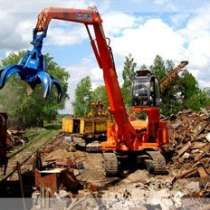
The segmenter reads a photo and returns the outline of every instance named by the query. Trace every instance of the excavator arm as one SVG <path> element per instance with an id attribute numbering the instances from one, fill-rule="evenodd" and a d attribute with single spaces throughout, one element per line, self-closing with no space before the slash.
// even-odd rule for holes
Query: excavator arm
<path id="1" fill-rule="evenodd" d="M 55 19 L 59 20 L 70 21 L 84 24 L 87 30 L 91 43 L 92 48 L 93 50 L 99 66 L 103 71 L 103 75 L 107 94 L 109 102 L 110 110 L 109 110 L 113 115 L 117 126 L 116 130 L 117 138 L 124 142 L 128 147 L 132 142 L 136 135 L 136 131 L 131 124 L 124 104 L 120 88 L 118 81 L 113 57 L 111 47 L 107 44 L 107 40 L 104 33 L 102 25 L 102 20 L 97 10 L 95 9 L 78 9 L 56 8 L 49 8 L 45 9 L 39 14 L 38 19 L 36 26 L 34 30 L 34 40 L 40 33 L 46 36 L 49 25 L 51 20 Z M 93 38 L 90 31 L 89 26 L 93 26 L 93 28 L 95 35 L 95 41 Z"/>
<path id="2" fill-rule="evenodd" d="M 96 9 L 74 9 L 60 8 L 56 8 L 50 7 L 52 8 L 45 9 L 38 15 L 38 19 L 34 31 L 34 40 L 38 32 L 41 32 L 46 35 L 48 28 L 49 25 L 52 19 L 54 19 L 66 21 L 70 21 L 84 24 L 87 30 L 89 36 L 91 40 L 91 44 L 98 63 L 99 67 L 102 68 L 102 65 L 100 55 L 98 54 L 98 50 L 96 46 L 95 41 L 93 40 L 89 30 L 88 25 L 93 25 L 95 29 L 97 24 L 98 28 L 100 24 L 101 26 L 101 30 L 100 28 L 103 38 L 104 36 L 103 29 L 101 23 L 102 25 L 102 20 L 99 14 Z M 98 32 L 94 32 L 97 33 L 98 35 Z"/>

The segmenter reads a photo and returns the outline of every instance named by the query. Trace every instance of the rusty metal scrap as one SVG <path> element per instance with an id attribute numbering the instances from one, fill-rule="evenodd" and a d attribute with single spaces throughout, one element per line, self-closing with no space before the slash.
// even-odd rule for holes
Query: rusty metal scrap
<path id="1" fill-rule="evenodd" d="M 72 191 L 77 191 L 80 185 L 75 176 L 72 170 L 70 170 L 67 168 L 58 168 L 54 167 L 52 168 L 45 168 L 42 170 L 35 169 L 34 173 L 35 179 L 35 185 L 38 190 L 43 189 L 41 188 L 48 189 L 48 190 L 51 196 L 53 196 L 55 192 L 57 192 L 61 189 L 69 190 Z"/>
<path id="2" fill-rule="evenodd" d="M 72 191 L 70 192 L 76 191 L 80 188 L 80 184 L 76 178 L 74 171 L 75 170 L 82 166 L 80 165 L 76 158 L 72 158 L 70 157 L 70 153 L 63 149 L 57 148 L 55 145 L 57 144 L 53 144 L 49 147 L 54 147 L 54 150 L 48 153 L 49 150 L 45 150 L 46 148 L 42 151 L 38 152 L 36 157 L 34 163 L 42 163 L 40 164 L 35 164 L 34 174 L 35 178 L 35 183 L 36 189 L 37 189 L 41 192 L 42 189 L 47 190 L 50 196 L 52 197 L 61 190 L 67 190 Z"/>
<path id="3" fill-rule="evenodd" d="M 36 169 L 35 170 L 35 186 L 39 189 L 43 188 L 50 189 L 50 192 L 53 196 L 53 193 L 57 192 L 60 184 L 61 184 L 61 174 L 65 173 L 67 171 L 64 169 L 60 169 L 62 168 L 56 169 L 57 168 L 50 170 L 46 170 L 40 171 Z"/>

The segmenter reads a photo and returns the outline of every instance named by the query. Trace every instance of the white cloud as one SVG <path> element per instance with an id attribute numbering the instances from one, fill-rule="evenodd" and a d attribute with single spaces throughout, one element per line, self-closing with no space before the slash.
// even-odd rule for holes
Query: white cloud
<path id="1" fill-rule="evenodd" d="M 95 3 L 94 1 L 88 0 L 76 0 L 76 1 L 60 0 L 21 0 L 21 2 L 15 2 L 14 0 L 10 0 L 4 1 L 5 0 L 0 0 L 0 9 L 3 11 L 7 11 L 14 14 L 27 14 L 31 15 L 31 13 L 35 14 L 35 15 L 44 8 L 51 6 L 54 7 L 72 7 L 85 8 L 89 6 L 93 6 Z"/>
<path id="2" fill-rule="evenodd" d="M 65 112 L 70 113 L 68 112 L 72 113 L 73 112 L 73 108 L 72 103 L 74 103 L 74 93 L 77 85 L 83 77 L 90 76 L 92 83 L 92 89 L 94 89 L 99 85 L 104 84 L 103 79 L 102 70 L 98 68 L 96 62 L 93 62 L 91 59 L 87 58 L 83 58 L 79 64 L 77 65 L 71 65 L 67 67 L 67 69 L 70 73 L 70 76 L 68 89 L 68 93 L 70 97 L 70 100 L 67 100 L 65 106 Z"/>
<path id="3" fill-rule="evenodd" d="M 151 65 L 155 56 L 158 54 L 163 57 L 174 60 L 180 59 L 184 55 L 185 50 L 183 46 L 185 41 L 182 36 L 177 33 L 169 26 L 160 19 L 150 19 L 145 22 L 137 27 L 132 29 L 128 29 L 124 31 L 121 37 L 115 37 L 112 42 L 113 47 L 115 52 L 121 56 L 128 55 L 130 53 L 134 56 L 136 61 L 141 64 Z"/>
<path id="4" fill-rule="evenodd" d="M 186 48 L 189 58 L 190 64 L 190 68 L 199 81 L 200 85 L 204 87 L 206 86 L 210 86 L 209 80 L 210 76 L 210 22 L 210 5 L 204 8 L 197 11 L 196 15 L 188 20 L 186 27 L 181 30 L 180 33 L 185 38 Z"/>
<path id="5" fill-rule="evenodd" d="M 23 39 L 22 38 L 21 33 L 18 32 L 18 26 L 17 28 L 18 23 L 19 22 L 15 21 L 14 17 L 10 16 L 10 14 L 6 11 L 1 11 L 0 19 L 1 29 L 3 30 L 0 30 L 0 48 L 3 49 L 12 50 L 16 50 L 20 48 L 26 47 L 26 45 Z"/>
<path id="6" fill-rule="evenodd" d="M 144 64 L 151 65 L 155 56 L 159 54 L 165 59 L 172 59 L 175 63 L 179 63 L 182 60 L 189 60 L 190 64 L 189 69 L 199 81 L 200 86 L 204 87 L 209 86 L 210 70 L 210 14 L 210 9 L 206 8 L 204 11 L 196 13 L 192 17 L 184 16 L 175 17 L 178 19 L 186 21 L 186 17 L 188 19 L 185 25 L 180 29 L 174 29 L 174 25 L 170 25 L 162 19 L 152 18 L 143 21 L 139 21 L 138 17 L 120 12 L 113 12 L 104 16 L 104 27 L 106 35 L 109 35 L 111 39 L 111 45 L 113 49 L 115 59 L 117 62 L 118 75 L 121 75 L 123 61 L 124 57 L 130 53 L 134 56 L 136 61 L 140 64 Z M 72 79 L 78 78 L 78 80 L 74 80 L 75 84 L 83 77 L 87 75 L 91 76 L 94 88 L 99 84 L 103 83 L 102 79 L 102 75 L 99 74 L 100 70 L 97 69 L 97 64 L 94 64 L 89 60 L 85 62 L 84 61 L 74 69 L 80 69 L 80 73 L 76 75 L 72 74 Z M 74 71 L 72 67 L 70 72 Z"/>
<path id="7" fill-rule="evenodd" d="M 29 45 L 31 40 L 32 40 L 32 31 L 34 27 L 35 23 L 35 21 L 29 20 L 25 20 L 23 21 L 18 24 L 17 23 L 17 27 L 16 32 L 20 34 L 21 34 L 21 39 L 24 41 L 25 45 Z"/>
<path id="8" fill-rule="evenodd" d="M 0 23 L 1 27 L 0 36 L 0 46 L 1 50 L 19 50 L 28 47 L 32 38 L 32 31 L 35 25 L 36 20 L 39 13 L 43 9 L 47 7 L 54 7 L 52 6 L 60 7 L 64 7 L 85 8 L 96 5 L 96 2 L 97 1 L 85 0 L 70 1 L 64 0 L 21 0 L 21 2 L 16 2 L 13 0 L 8 0 L 6 1 L 0 0 L 0 8 L 1 12 L 0 17 Z M 72 44 L 80 42 L 78 41 L 84 39 L 84 33 L 80 33 L 81 30 L 69 27 L 69 29 L 64 29 L 56 25 L 56 27 L 49 30 L 50 38 L 53 43 L 57 45 L 63 45 L 67 43 Z M 101 8 L 107 8 L 109 4 L 109 0 L 102 0 L 97 5 Z M 105 5 L 103 4 L 105 1 Z M 72 35 L 73 36 L 67 36 Z"/>
<path id="9" fill-rule="evenodd" d="M 104 24 L 104 28 L 105 28 L 107 34 L 109 34 L 118 35 L 122 33 L 122 31 L 128 28 L 131 28 L 135 26 L 136 19 L 134 16 L 121 12 L 117 11 L 113 11 L 103 15 Z"/>
<path id="10" fill-rule="evenodd" d="M 48 37 L 47 39 L 49 44 L 51 45 L 64 46 L 68 45 L 77 44 L 81 42 L 82 41 L 87 38 L 87 34 L 84 27 L 76 27 L 67 29 L 60 27 L 52 27 L 54 28 L 50 28 L 50 29 L 48 32 Z"/>
<path id="11" fill-rule="evenodd" d="M 181 20 L 187 23 L 180 29 L 174 29 L 174 25 L 170 25 L 162 19 L 151 18 L 142 23 L 137 26 L 134 18 L 131 25 L 122 29 L 120 35 L 111 34 L 112 46 L 115 53 L 115 57 L 120 60 L 130 53 L 134 56 L 135 60 L 140 64 L 151 65 L 155 56 L 159 54 L 165 59 L 171 59 L 176 62 L 183 60 L 190 60 L 189 69 L 199 81 L 200 86 L 203 87 L 208 84 L 210 86 L 209 80 L 210 76 L 210 6 L 209 6 L 197 11 L 193 15 L 181 14 L 173 20 L 176 21 Z M 117 25 L 115 30 L 118 30 Z M 130 19 L 127 16 L 126 19 Z M 123 18 L 121 22 L 124 22 Z"/>
<path id="12" fill-rule="evenodd" d="M 70 78 L 70 86 L 72 87 L 73 84 L 74 88 L 83 77 L 90 76 L 92 80 L 93 84 L 93 88 L 101 84 L 103 84 L 103 76 L 102 71 L 97 65 L 97 63 L 92 61 L 91 59 L 87 58 L 83 58 L 81 62 L 77 65 L 72 65 L 67 67 L 67 68 L 70 72 L 71 77 Z"/>

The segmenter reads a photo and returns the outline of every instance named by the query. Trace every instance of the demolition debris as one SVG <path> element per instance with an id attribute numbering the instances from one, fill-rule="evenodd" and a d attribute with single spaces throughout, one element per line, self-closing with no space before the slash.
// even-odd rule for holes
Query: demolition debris
<path id="1" fill-rule="evenodd" d="M 178 169 L 182 171 L 186 170 L 184 174 L 180 175 L 182 177 L 189 177 L 197 174 L 201 177 L 207 177 L 210 170 L 209 161 L 210 161 L 209 157 L 210 153 L 210 119 L 209 110 L 203 110 L 203 111 L 196 113 L 189 110 L 178 113 L 176 116 L 173 116 L 173 120 L 170 121 L 171 129 L 171 137 L 170 142 L 173 149 L 174 153 L 172 160 L 173 164 L 172 165 L 174 169 Z"/>
<path id="2" fill-rule="evenodd" d="M 55 199 L 59 198 L 60 200 L 68 198 L 69 205 L 69 209 L 75 209 L 79 206 L 88 202 L 95 207 L 102 205 L 101 201 L 105 202 L 105 206 L 111 205 L 113 209 L 126 204 L 123 200 L 131 204 L 139 201 L 136 196 L 142 193 L 144 200 L 148 202 L 143 208 L 148 209 L 147 204 L 157 205 L 152 199 L 151 195 L 159 193 L 160 199 L 165 198 L 164 202 L 160 204 L 162 208 L 165 205 L 172 206 L 174 202 L 178 205 L 184 199 L 191 197 L 209 197 L 210 193 L 209 175 L 210 171 L 210 108 L 197 113 L 187 110 L 181 112 L 166 119 L 170 127 L 170 149 L 171 157 L 168 161 L 167 165 L 169 173 L 168 175 L 158 176 L 151 175 L 145 170 L 140 169 L 126 173 L 124 176 L 116 178 L 109 178 L 105 177 L 103 169 L 103 159 L 101 153 L 89 153 L 75 149 L 74 137 L 69 141 L 67 136 L 63 134 L 58 135 L 53 141 L 49 141 L 46 145 L 37 151 L 35 160 L 27 162 L 22 168 L 30 169 L 33 164 L 34 190 L 32 197 L 38 199 L 42 197 L 49 199 Z M 12 131 L 7 134 L 14 139 L 22 139 L 23 131 Z M 23 177 L 23 186 L 25 182 Z M 164 196 L 168 196 L 167 200 Z"/>

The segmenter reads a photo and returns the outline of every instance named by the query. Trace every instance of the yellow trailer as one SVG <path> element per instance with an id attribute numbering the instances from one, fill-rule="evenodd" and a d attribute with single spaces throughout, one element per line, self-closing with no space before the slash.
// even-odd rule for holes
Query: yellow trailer
<path id="1" fill-rule="evenodd" d="M 62 131 L 66 132 L 67 133 L 79 133 L 80 131 L 80 119 L 78 118 L 74 118 L 70 116 L 67 116 L 63 118 L 62 121 Z"/>
<path id="2" fill-rule="evenodd" d="M 68 116 L 69 117 L 64 117 L 62 120 L 62 130 L 67 133 L 74 134 L 78 134 L 85 137 L 94 137 L 95 135 L 106 134 L 107 130 L 107 118 L 103 117 L 105 118 L 76 118 Z"/>

